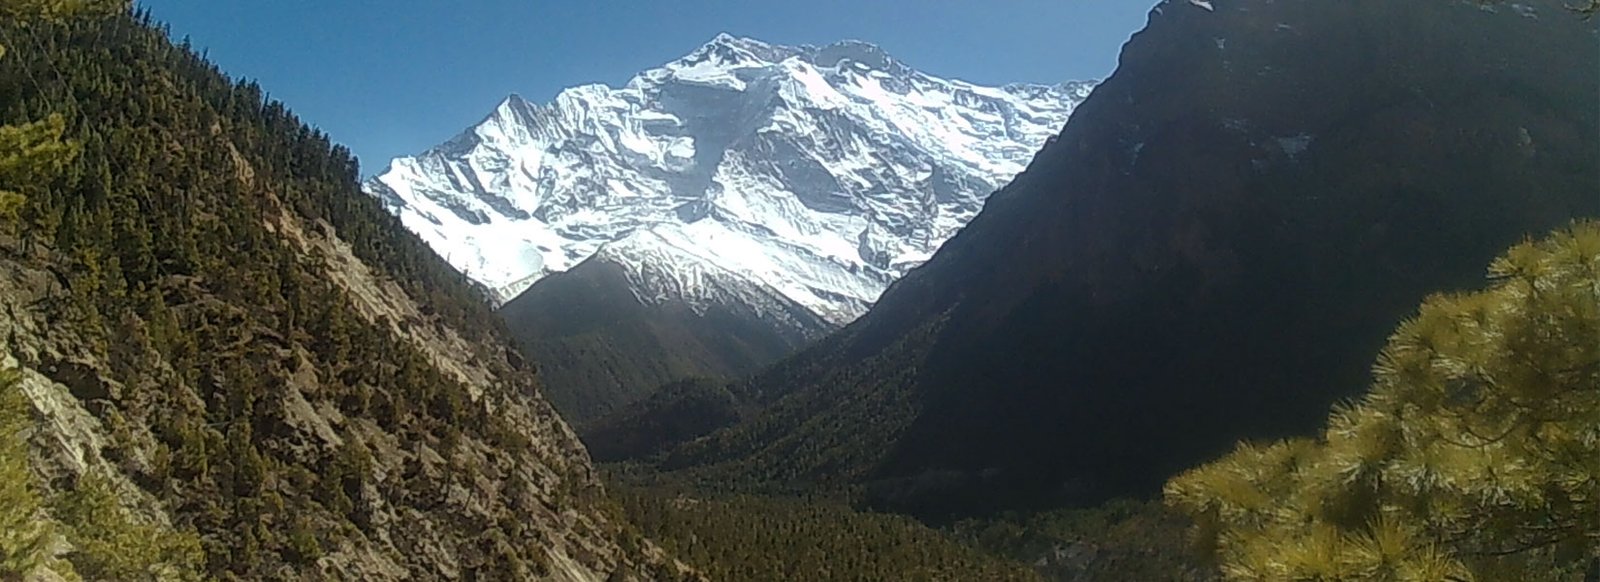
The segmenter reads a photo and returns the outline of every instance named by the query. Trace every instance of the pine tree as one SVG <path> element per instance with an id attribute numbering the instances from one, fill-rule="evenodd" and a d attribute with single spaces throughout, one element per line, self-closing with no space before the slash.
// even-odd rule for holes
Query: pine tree
<path id="1" fill-rule="evenodd" d="M 61 172 L 77 153 L 76 145 L 62 139 L 66 121 L 59 115 L 51 115 L 42 121 L 16 126 L 0 126 L 0 221 L 9 222 L 16 220 L 18 211 L 25 200 L 21 190 L 46 182 Z"/>
<path id="2" fill-rule="evenodd" d="M 1321 438 L 1284 441 L 1265 446 L 1242 445 L 1228 457 L 1174 478 L 1166 488 L 1167 502 L 1197 519 L 1197 542 L 1216 557 L 1231 580 L 1576 580 L 1600 565 L 1600 223 L 1584 221 L 1541 242 L 1518 244 L 1491 265 L 1489 289 L 1474 293 L 1431 297 L 1417 316 L 1399 327 L 1378 359 L 1373 388 L 1361 401 L 1335 410 Z"/>
<path id="3" fill-rule="evenodd" d="M 68 557 L 79 574 L 90 580 L 163 581 L 197 581 L 204 556 L 197 536 L 178 533 L 158 525 L 141 522 L 122 506 L 111 482 L 99 473 L 92 471 L 79 479 L 75 489 L 53 500 L 51 510 L 65 526 L 74 551 Z"/>
<path id="4" fill-rule="evenodd" d="M 23 433 L 28 424 L 28 411 L 25 399 L 20 391 L 19 378 L 14 370 L 0 371 L 0 579 L 24 578 L 44 567 L 57 567 L 51 549 L 58 537 L 55 526 L 45 517 L 43 501 L 33 481 L 28 462 L 28 449 Z"/>
<path id="5" fill-rule="evenodd" d="M 203 535 L 204 569 L 218 578 L 315 577 L 315 555 L 354 544 L 373 526 L 370 495 L 377 494 L 447 522 L 464 542 L 477 531 L 446 514 L 426 479 L 389 479 L 375 489 L 373 459 L 344 428 L 335 428 L 346 444 L 334 450 L 303 446 L 283 407 L 303 399 L 320 412 L 338 406 L 351 420 L 375 418 L 384 443 L 474 454 L 488 443 L 522 442 L 471 461 L 486 475 L 519 474 L 540 461 L 520 426 L 488 417 L 457 375 L 441 373 L 438 360 L 390 329 L 426 324 L 460 331 L 491 374 L 509 385 L 498 405 L 515 412 L 533 388 L 532 378 L 501 363 L 505 332 L 482 301 L 482 291 L 458 275 L 359 187 L 356 160 L 250 83 L 232 81 L 200 56 L 172 43 L 144 11 L 103 19 L 67 19 L 52 9 L 49 18 L 12 18 L 25 3 L 0 0 L 0 42 L 14 42 L 0 69 L 13 84 L 0 83 L 0 123 L 33 145 L 0 149 L 8 167 L 24 170 L 0 177 L 0 188 L 24 196 L 17 227 L 0 237 L 1 255 L 41 274 L 38 296 L 17 304 L 51 325 L 49 334 L 81 346 L 101 376 L 120 388 L 88 409 L 108 427 L 112 442 L 95 461 L 97 478 L 115 494 L 80 496 L 78 505 L 56 502 L 68 479 L 34 483 L 73 548 L 118 548 L 128 539 L 122 526 L 76 526 L 62 516 L 113 513 L 72 509 L 132 501 L 140 484 L 155 501 L 150 514 L 124 512 L 135 524 L 166 517 Z M 420 318 L 394 323 L 369 319 L 359 295 L 335 277 L 345 263 L 344 248 L 386 286 L 394 284 L 419 304 Z M 142 576 L 112 573 L 132 563 L 89 553 L 67 555 L 85 577 L 126 580 Z M 506 563 L 538 572 L 542 546 L 523 536 L 495 548 Z M 84 545 L 72 538 L 81 532 L 99 536 Z M 492 500 L 486 512 L 511 512 Z"/>
<path id="6" fill-rule="evenodd" d="M 0 0 L 0 17 L 16 20 L 59 20 L 67 18 L 108 15 L 126 9 L 127 2 L 120 0 Z"/>

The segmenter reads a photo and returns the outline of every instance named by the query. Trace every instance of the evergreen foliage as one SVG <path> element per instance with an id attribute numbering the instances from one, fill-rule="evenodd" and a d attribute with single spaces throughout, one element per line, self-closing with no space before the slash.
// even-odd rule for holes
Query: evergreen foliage
<path id="1" fill-rule="evenodd" d="M 0 18 L 18 22 L 45 21 L 56 22 L 75 17 L 101 17 L 115 14 L 125 9 L 128 0 L 0 0 Z M 4 56 L 8 49 L 4 44 L 0 44 L 0 57 Z M 0 151 L 7 151 L 4 147 Z"/>
<path id="2" fill-rule="evenodd" d="M 146 581 L 178 581 L 201 580 L 205 557 L 198 537 L 188 533 L 178 533 L 156 524 L 144 523 L 122 507 L 107 477 L 92 472 L 79 479 L 75 488 L 60 495 L 52 503 L 52 514 L 65 525 L 73 550 L 67 557 L 80 575 L 89 580 Z"/>
<path id="3" fill-rule="evenodd" d="M 1197 582 L 1215 580 L 1215 568 L 1186 551 L 1189 519 L 1157 502 L 1140 500 L 1114 500 L 1091 508 L 1061 509 L 1032 513 L 1006 512 L 995 516 L 960 521 L 951 528 L 954 538 L 982 551 L 1030 565 L 1049 580 L 1066 581 L 1122 580 L 1144 582 Z"/>
<path id="4" fill-rule="evenodd" d="M 1215 554 L 1228 578 L 1240 580 L 1575 580 L 1600 568 L 1600 223 L 1581 222 L 1542 241 L 1518 244 L 1492 263 L 1488 290 L 1430 297 L 1416 317 L 1400 325 L 1377 360 L 1373 389 L 1358 402 L 1335 409 L 1320 439 L 1294 439 L 1266 445 L 1244 444 L 1227 457 L 1174 478 L 1166 487 L 1167 502 L 1196 518 L 1198 545 Z"/>
<path id="5" fill-rule="evenodd" d="M 17 213 L 26 199 L 22 193 L 13 190 L 44 183 L 56 175 L 75 158 L 77 151 L 73 144 L 61 140 L 66 121 L 59 115 L 51 115 L 43 121 L 11 126 L 0 126 L 0 152 L 5 152 L 0 158 L 0 221 L 9 223 L 17 218 Z"/>
<path id="6" fill-rule="evenodd" d="M 672 383 L 695 377 L 736 377 L 753 373 L 804 346 L 831 325 L 806 313 L 793 313 L 794 324 L 777 325 L 749 308 L 722 304 L 701 311 L 677 300 L 659 304 L 641 303 L 630 290 L 633 286 L 619 265 L 597 258 L 541 280 L 497 310 L 531 361 L 537 361 L 548 399 L 586 440 L 609 417 L 629 414 L 632 407 Z"/>
<path id="7" fill-rule="evenodd" d="M 24 434 L 30 423 L 28 403 L 19 388 L 19 376 L 13 371 L 0 371 L 0 579 L 26 578 L 45 570 L 73 580 L 81 573 L 93 579 L 136 580 L 198 579 L 199 539 L 161 527 L 136 523 L 110 494 L 106 483 L 92 474 L 75 490 L 56 500 L 48 513 L 29 466 L 28 447 Z M 0 126 L 0 225 L 9 228 L 27 199 L 19 190 L 36 189 L 55 180 L 77 159 L 78 145 L 62 139 L 67 125 L 64 116 L 53 114 L 38 122 Z M 97 0 L 6 0 L 0 3 L 0 15 L 18 24 L 33 21 L 59 22 L 69 17 L 110 14 L 122 4 Z M 57 550 L 69 544 L 75 549 L 66 563 L 56 557 Z M 8 51 L 0 44 L 0 58 Z M 63 544 L 62 530 L 70 541 Z"/>
<path id="8" fill-rule="evenodd" d="M 662 490 L 622 489 L 616 493 L 631 520 L 646 535 L 714 580 L 813 581 L 844 580 L 936 580 L 1035 581 L 1040 577 L 1022 565 L 982 553 L 961 544 L 942 533 L 903 516 L 858 512 L 836 501 L 817 497 L 773 497 L 742 495 L 714 498 L 675 495 Z"/>
<path id="9" fill-rule="evenodd" d="M 372 534 L 374 493 L 424 512 L 438 505 L 437 492 L 473 479 L 476 470 L 390 472 L 378 491 L 377 468 L 363 442 L 376 432 L 389 448 L 432 449 L 453 463 L 452 451 L 465 450 L 500 482 L 529 491 L 555 490 L 547 477 L 526 470 L 537 461 L 525 426 L 513 426 L 499 410 L 521 403 L 535 383 L 506 347 L 511 344 L 480 289 L 450 267 L 358 187 L 358 164 L 347 149 L 303 123 L 253 82 L 231 80 L 186 45 L 174 45 L 146 13 L 120 11 L 101 18 L 0 19 L 0 40 L 13 48 L 0 62 L 0 162 L 0 185 L 18 228 L 0 234 L 0 261 L 55 274 L 59 283 L 26 305 L 63 343 L 82 350 L 115 389 L 92 395 L 92 410 L 114 437 L 103 456 L 160 502 L 175 522 L 201 533 L 205 575 L 223 579 L 297 579 L 315 571 L 324 552 Z M 121 558 L 130 540 L 143 538 L 143 556 L 187 564 L 193 545 L 155 535 L 136 522 L 113 526 L 66 524 L 65 532 L 85 540 L 73 557 L 84 573 L 131 580 L 149 569 Z M 334 233 L 383 285 L 394 283 L 422 309 L 419 319 L 373 322 L 360 315 L 361 301 L 329 277 L 340 259 L 296 243 Z M 392 328 L 420 324 L 461 334 L 475 361 L 506 386 L 475 400 L 459 376 L 442 370 L 433 357 Z M 516 538 L 491 554 L 461 547 L 459 566 L 467 575 L 545 560 L 543 545 Z M 333 416 L 341 446 L 308 441 L 293 423 L 301 396 L 315 411 Z M 62 515 L 101 514 L 109 499 L 91 475 L 73 496 L 50 505 Z M 496 499 L 494 509 L 525 514 L 538 508 L 533 494 Z M 582 508 L 597 492 L 569 484 L 571 507 Z M 7 481 L 7 494 L 27 498 L 25 481 Z M 0 0 L 7 16 L 26 3 Z"/>
<path id="10" fill-rule="evenodd" d="M 15 126 L 0 126 L 0 223 L 15 221 L 17 209 L 27 200 L 22 194 L 7 189 L 42 183 L 55 176 L 74 159 L 77 150 L 73 144 L 61 140 L 65 121 L 58 115 L 52 115 L 43 121 Z M 0 0 L 0 15 L 17 23 L 40 21 L 55 22 L 74 16 L 105 15 L 122 6 L 121 0 Z M 4 57 L 8 49 L 0 43 L 0 57 Z"/>
<path id="11" fill-rule="evenodd" d="M 52 546 L 58 538 L 55 525 L 44 516 L 44 503 L 29 470 L 27 444 L 22 433 L 28 426 L 28 412 L 26 402 L 17 385 L 17 374 L 13 371 L 0 369 L 0 580 L 23 577 L 45 568 L 61 569 L 52 553 Z"/>

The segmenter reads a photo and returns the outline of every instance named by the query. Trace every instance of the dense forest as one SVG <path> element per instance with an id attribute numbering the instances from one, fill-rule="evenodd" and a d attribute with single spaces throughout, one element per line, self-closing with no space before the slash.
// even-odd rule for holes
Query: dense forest
<path id="1" fill-rule="evenodd" d="M 722 579 L 832 579 L 840 566 L 877 580 L 900 576 L 954 579 L 1005 579 L 1023 574 L 1002 567 L 1028 565 L 1033 575 L 1053 580 L 1515 580 L 1572 582 L 1600 577 L 1600 482 L 1600 397 L 1600 223 L 1581 221 L 1541 239 L 1515 245 L 1490 264 L 1486 290 L 1433 295 L 1393 333 L 1374 366 L 1374 384 L 1364 397 L 1334 407 L 1321 434 L 1266 443 L 1242 442 L 1231 455 L 1173 477 L 1163 493 L 1169 509 L 1144 501 L 1116 500 L 1081 509 L 998 513 L 930 528 L 921 522 L 859 508 L 860 490 L 733 483 L 629 467 L 618 476 L 651 485 L 618 492 L 629 517 L 647 534 Z M 938 547 L 934 561 L 920 551 Z M 873 559 L 846 558 L 863 551 Z"/>
<path id="2" fill-rule="evenodd" d="M 961 580 L 1036 581 L 1039 576 L 1023 565 L 979 551 L 905 516 L 857 512 L 827 497 L 700 496 L 674 495 L 662 490 L 622 490 L 617 492 L 631 520 L 648 536 L 717 580 Z"/>

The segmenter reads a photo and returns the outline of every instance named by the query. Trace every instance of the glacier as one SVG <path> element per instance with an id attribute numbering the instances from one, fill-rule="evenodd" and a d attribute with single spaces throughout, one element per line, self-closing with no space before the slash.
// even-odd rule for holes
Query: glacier
<path id="1" fill-rule="evenodd" d="M 680 59 L 641 73 L 619 88 L 595 84 L 564 89 L 549 104 L 536 104 L 511 94 L 479 123 L 420 155 L 397 158 L 363 187 L 457 268 L 507 301 L 542 278 L 592 259 L 623 264 L 635 296 L 642 302 L 684 301 L 693 305 L 756 296 L 801 307 L 839 326 L 862 314 L 895 279 L 927 259 L 981 209 L 987 195 L 1019 173 L 1093 89 L 1095 81 L 984 86 L 918 72 L 868 42 L 846 41 L 824 46 L 783 46 L 722 34 Z M 716 289 L 744 289 L 733 297 Z"/>

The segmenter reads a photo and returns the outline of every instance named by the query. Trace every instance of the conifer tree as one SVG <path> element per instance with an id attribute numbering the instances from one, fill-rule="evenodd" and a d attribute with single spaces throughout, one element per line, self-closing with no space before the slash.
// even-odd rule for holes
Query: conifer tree
<path id="1" fill-rule="evenodd" d="M 1176 477 L 1166 487 L 1167 502 L 1196 518 L 1198 543 L 1217 558 L 1227 578 L 1238 580 L 1572 580 L 1600 575 L 1600 306 L 1600 223 L 1582 222 L 1541 242 L 1516 245 L 1490 266 L 1490 288 L 1480 292 L 1429 297 L 1416 317 L 1400 325 L 1376 362 L 1372 390 L 1358 402 L 1335 409 L 1321 438 L 1291 440 L 1263 446 L 1244 444 L 1228 457 Z"/>
<path id="2" fill-rule="evenodd" d="M 75 157 L 77 149 L 73 144 L 62 139 L 66 121 L 59 115 L 52 115 L 41 121 L 15 126 L 0 126 L 0 221 L 8 223 L 15 220 L 19 209 L 25 200 L 20 190 L 45 182 L 57 174 Z"/>
<path id="3" fill-rule="evenodd" d="M 96 472 L 92 471 L 79 478 L 76 488 L 52 500 L 51 512 L 64 524 L 74 551 L 67 556 L 77 573 L 89 580 L 171 582 L 199 580 L 204 557 L 199 540 L 196 536 L 178 533 L 161 526 L 142 522 L 130 514 L 121 504 L 110 480 Z"/>
<path id="4" fill-rule="evenodd" d="M 58 537 L 52 523 L 45 518 L 43 501 L 35 485 L 29 468 L 27 444 L 23 434 L 28 422 L 27 404 L 19 388 L 16 371 L 0 370 L 0 581 L 26 577 L 42 568 L 52 566 L 55 561 L 50 549 Z"/>

